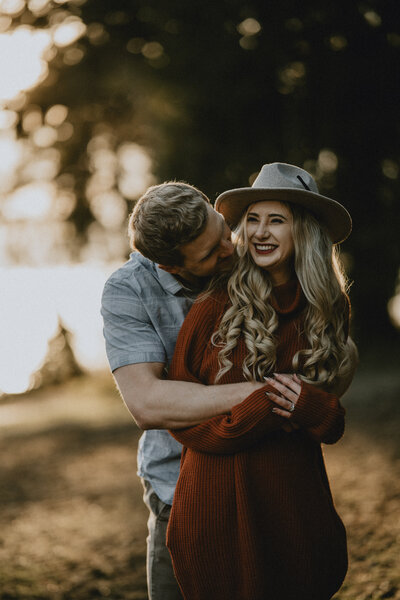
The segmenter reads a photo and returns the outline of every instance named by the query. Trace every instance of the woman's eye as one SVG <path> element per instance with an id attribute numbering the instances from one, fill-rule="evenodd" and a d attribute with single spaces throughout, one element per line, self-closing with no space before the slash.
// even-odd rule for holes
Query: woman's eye
<path id="1" fill-rule="evenodd" d="M 275 218 L 270 221 L 273 223 L 283 223 L 283 220 L 278 218 Z"/>

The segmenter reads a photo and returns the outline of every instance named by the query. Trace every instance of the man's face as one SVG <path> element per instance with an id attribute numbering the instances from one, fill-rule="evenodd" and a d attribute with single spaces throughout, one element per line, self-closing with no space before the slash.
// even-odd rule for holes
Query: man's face
<path id="1" fill-rule="evenodd" d="M 183 258 L 183 264 L 179 267 L 174 267 L 174 272 L 185 280 L 193 282 L 200 278 L 211 276 L 219 272 L 232 268 L 232 258 L 234 250 L 231 240 L 231 232 L 222 216 L 218 213 L 208 204 L 208 217 L 207 224 L 203 232 L 196 238 L 192 241 L 180 247 L 180 251 Z"/>

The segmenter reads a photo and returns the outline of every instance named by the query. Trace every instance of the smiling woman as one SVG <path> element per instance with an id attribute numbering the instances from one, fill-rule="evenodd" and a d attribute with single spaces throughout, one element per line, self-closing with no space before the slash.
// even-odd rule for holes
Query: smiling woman
<path id="1" fill-rule="evenodd" d="M 332 241 L 348 237 L 351 221 L 345 207 L 321 196 L 312 177 L 304 170 L 291 165 L 276 163 L 264 166 L 252 187 L 226 191 L 215 204 L 235 228 L 238 260 L 225 280 L 214 281 L 208 293 L 193 305 L 180 330 L 168 378 L 211 385 L 255 381 L 267 383 L 225 414 L 188 428 L 170 432 L 184 446 L 166 541 L 185 600 L 236 598 L 247 600 L 270 597 L 282 600 L 329 600 L 341 585 L 347 570 L 346 533 L 332 501 L 320 443 L 335 443 L 344 433 L 344 411 L 338 398 L 350 383 L 354 370 L 348 337 L 349 307 L 343 274 L 339 271 Z"/>

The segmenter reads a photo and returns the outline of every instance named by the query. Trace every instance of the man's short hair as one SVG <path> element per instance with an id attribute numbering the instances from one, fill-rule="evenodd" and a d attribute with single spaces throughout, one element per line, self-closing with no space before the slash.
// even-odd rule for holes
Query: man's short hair
<path id="1" fill-rule="evenodd" d="M 184 263 L 179 247 L 197 238 L 204 230 L 207 224 L 209 199 L 199 190 L 193 186 L 180 182 L 167 182 L 162 184 L 150 187 L 146 192 L 137 202 L 130 216 L 128 229 L 132 249 L 137 250 L 144 256 L 157 263 L 170 266 L 180 266 Z"/>

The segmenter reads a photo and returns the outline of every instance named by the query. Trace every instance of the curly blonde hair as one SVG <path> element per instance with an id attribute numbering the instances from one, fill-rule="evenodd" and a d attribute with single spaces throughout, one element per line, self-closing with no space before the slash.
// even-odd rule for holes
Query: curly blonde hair
<path id="1" fill-rule="evenodd" d="M 309 212 L 298 206 L 284 203 L 293 216 L 292 231 L 295 251 L 293 267 L 307 301 L 304 322 L 304 332 L 309 344 L 309 349 L 297 351 L 292 360 L 293 371 L 299 374 L 303 380 L 329 388 L 333 386 L 339 375 L 348 369 L 350 357 L 346 342 L 348 323 L 346 300 L 347 281 L 336 249 L 325 230 Z M 273 287 L 267 272 L 256 266 L 249 252 L 246 231 L 247 210 L 235 231 L 235 244 L 238 257 L 236 268 L 227 281 L 227 289 L 232 304 L 223 316 L 218 329 L 212 336 L 212 343 L 221 349 L 218 355 L 220 366 L 216 382 L 232 367 L 231 354 L 239 338 L 243 333 L 247 354 L 242 367 L 246 380 L 260 380 L 275 369 L 277 340 L 275 335 L 278 325 L 277 313 L 269 301 Z M 217 288 L 221 283 L 221 278 L 212 284 Z"/>

